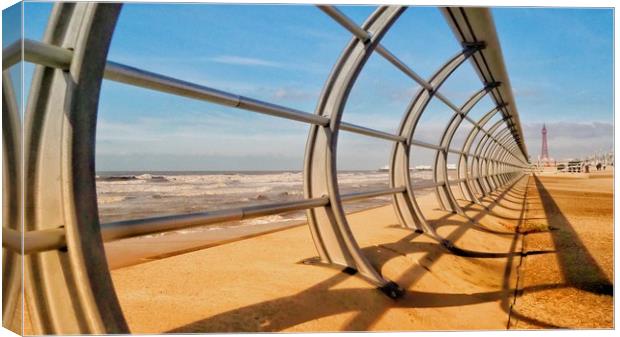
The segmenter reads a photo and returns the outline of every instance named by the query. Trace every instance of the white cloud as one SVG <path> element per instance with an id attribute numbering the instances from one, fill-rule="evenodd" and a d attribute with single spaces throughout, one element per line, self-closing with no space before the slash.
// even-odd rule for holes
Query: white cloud
<path id="1" fill-rule="evenodd" d="M 235 65 L 252 66 L 257 66 L 270 67 L 281 68 L 285 66 L 281 63 L 257 58 L 246 57 L 231 55 L 221 55 L 213 57 L 207 59 L 209 60 L 218 63 Z"/>
<path id="2" fill-rule="evenodd" d="M 305 100 L 316 99 L 318 96 L 318 92 L 313 92 L 309 90 L 305 90 L 289 88 L 279 88 L 274 91 L 272 96 L 276 99 L 293 100 Z"/>

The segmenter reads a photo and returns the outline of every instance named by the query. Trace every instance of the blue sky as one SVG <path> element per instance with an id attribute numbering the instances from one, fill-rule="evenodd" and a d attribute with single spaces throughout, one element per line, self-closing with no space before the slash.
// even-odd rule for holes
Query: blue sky
<path id="1" fill-rule="evenodd" d="M 113 39 L 108 59 L 193 82 L 313 113 L 323 83 L 351 35 L 314 6 L 284 5 L 129 4 L 124 6 Z M 613 143 L 613 11 L 601 9 L 500 8 L 493 12 L 530 153 L 534 159 L 540 152 L 540 126 L 547 122 L 551 155 L 559 159 L 582 156 L 598 150 L 609 150 Z M 98 124 L 96 164 L 99 170 L 220 170 L 301 169 L 308 126 L 299 123 L 105 81 L 102 90 Z M 407 105 L 419 87 L 378 55 L 373 55 L 357 81 L 342 120 L 387 131 L 394 132 Z M 381 42 L 416 72 L 427 78 L 460 48 L 438 9 L 430 7 L 410 7 Z M 343 132 L 339 141 L 338 169 L 375 169 L 388 163 L 391 143 Z M 466 62 L 444 86 L 441 91 L 459 105 L 482 86 L 470 64 Z M 421 123 L 417 139 L 437 143 L 440 130 L 452 113 L 442 102 L 431 103 Z M 52 5 L 44 3 L 25 3 L 25 36 L 40 40 Z M 360 24 L 375 8 L 370 6 L 341 6 L 341 10 Z M 491 100 L 485 99 L 471 113 L 475 119 L 492 108 Z M 431 152 L 418 149 L 414 164 L 430 162 Z M 32 74 L 32 66 L 25 66 L 26 79 Z"/>

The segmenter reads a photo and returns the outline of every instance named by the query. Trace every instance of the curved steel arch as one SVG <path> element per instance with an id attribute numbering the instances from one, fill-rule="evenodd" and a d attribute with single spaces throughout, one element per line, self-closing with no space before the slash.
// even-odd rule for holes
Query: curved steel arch
<path id="1" fill-rule="evenodd" d="M 325 84 L 316 112 L 320 116 L 329 116 L 331 122 L 325 126 L 312 125 L 310 129 L 304 163 L 304 192 L 306 198 L 329 196 L 330 203 L 322 207 L 310 209 L 306 212 L 314 241 L 322 261 L 351 268 L 360 272 L 360 274 L 394 297 L 401 291 L 396 284 L 384 279 L 362 254 L 350 229 L 343 209 L 337 181 L 336 152 L 338 137 L 342 114 L 349 94 L 359 73 L 385 33 L 406 8 L 399 6 L 388 6 L 377 9 L 368 19 L 361 28 L 371 36 L 366 42 L 354 36 L 345 49 Z"/>
<path id="2" fill-rule="evenodd" d="M 490 165 L 490 161 L 493 157 L 490 155 L 492 154 L 491 150 L 495 147 L 500 147 L 500 141 L 492 138 L 493 136 L 493 132 L 490 132 L 491 135 L 487 137 L 482 145 L 482 149 L 481 154 L 484 159 L 479 163 L 480 167 L 480 171 L 485 173 L 482 177 L 486 187 L 487 188 L 486 193 L 489 193 L 498 188 L 493 183 L 491 175 L 493 174 Z M 508 135 L 510 130 L 507 128 L 505 128 L 498 132 L 495 138 L 500 139 Z"/>
<path id="3" fill-rule="evenodd" d="M 486 156 L 487 154 L 488 158 L 485 163 L 486 179 L 490 186 L 491 190 L 496 190 L 500 185 L 497 180 L 497 163 L 500 158 L 497 158 L 497 154 L 496 150 L 501 148 L 500 144 L 503 144 L 500 142 L 505 142 L 505 140 L 502 136 L 498 143 L 490 143 L 487 149 Z"/>
<path id="4" fill-rule="evenodd" d="M 108 48 L 120 9 L 121 4 L 64 3 L 55 5 L 44 38 L 44 43 L 73 50 L 73 54 L 68 71 L 41 66 L 36 67 L 30 94 L 31 98 L 26 109 L 25 150 L 25 170 L 27 183 L 25 187 L 25 230 L 38 231 L 63 228 L 66 239 L 66 249 L 49 251 L 27 256 L 25 266 L 25 289 L 30 301 L 29 309 L 34 331 L 55 334 L 91 333 L 96 334 L 129 332 L 115 293 L 104 254 L 99 222 L 96 196 L 94 159 L 95 129 L 99 95 Z"/>
<path id="5" fill-rule="evenodd" d="M 483 196 L 493 190 L 487 184 L 487 179 L 488 172 L 485 170 L 483 175 L 483 170 L 489 157 L 486 154 L 486 149 L 491 142 L 488 140 L 492 139 L 491 136 L 502 124 L 504 120 L 500 120 L 489 129 L 482 137 L 476 147 L 475 152 L 476 160 L 472 162 L 472 170 L 476 178 L 477 184 L 480 189 L 480 191 Z M 508 130 L 506 127 L 504 130 Z"/>
<path id="6" fill-rule="evenodd" d="M 433 169 L 434 180 L 445 183 L 436 187 L 437 198 L 442 201 L 442 206 L 446 209 L 461 214 L 465 214 L 456 201 L 450 186 L 448 177 L 447 162 L 448 158 L 447 151 L 437 151 L 435 157 Z M 475 93 L 464 103 L 459 112 L 455 112 L 444 130 L 439 143 L 442 148 L 450 148 L 454 136 L 463 121 L 466 120 L 467 115 L 475 105 L 483 99 L 487 94 L 500 85 L 499 83 L 491 83 Z M 464 155 L 461 152 L 460 156 Z"/>
<path id="7" fill-rule="evenodd" d="M 470 201 L 480 204 L 480 200 L 476 196 L 474 192 L 475 188 L 472 184 L 472 177 L 470 173 L 471 171 L 468 158 L 470 157 L 470 151 L 476 137 L 489 120 L 498 112 L 499 112 L 501 107 L 497 106 L 481 117 L 477 123 L 478 126 L 471 129 L 466 138 L 461 148 L 461 153 L 467 153 L 468 155 L 462 155 L 459 157 L 459 161 L 457 165 L 457 175 L 459 180 L 463 180 L 459 184 L 462 194 Z M 474 157 L 473 160 L 478 159 Z"/>
<path id="8" fill-rule="evenodd" d="M 407 191 L 394 195 L 394 203 L 395 209 L 400 221 L 403 226 L 426 232 L 438 238 L 434 228 L 429 225 L 424 217 L 416 200 L 410 175 L 409 167 L 410 163 L 409 155 L 410 149 L 417 125 L 424 111 L 439 88 L 457 68 L 467 60 L 470 56 L 481 48 L 481 45 L 467 47 L 442 66 L 431 78 L 428 82 L 429 88 L 422 87 L 407 109 L 400 125 L 398 134 L 409 140 L 405 143 L 399 143 L 394 145 L 392 153 L 390 169 L 390 187 L 406 185 Z"/>

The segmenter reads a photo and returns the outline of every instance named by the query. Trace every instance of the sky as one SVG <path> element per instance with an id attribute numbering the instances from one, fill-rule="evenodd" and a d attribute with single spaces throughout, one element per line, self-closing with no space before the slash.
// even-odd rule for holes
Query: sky
<path id="1" fill-rule="evenodd" d="M 306 5 L 259 5 L 141 4 L 124 4 L 107 59 L 203 85 L 313 113 L 324 82 L 351 35 L 317 8 Z M 494 8 L 493 14 L 530 156 L 535 160 L 540 152 L 540 128 L 546 122 L 550 155 L 557 159 L 581 157 L 597 151 L 609 151 L 613 143 L 613 10 L 604 9 Z M 102 88 L 98 116 L 96 155 L 97 170 L 297 170 L 302 168 L 308 129 L 306 124 L 138 88 L 105 80 Z M 356 81 L 343 115 L 343 121 L 395 133 L 406 107 L 420 87 L 378 55 L 373 55 Z M 439 10 L 432 7 L 409 7 L 383 39 L 382 44 L 426 79 L 461 48 Z M 341 131 L 338 146 L 338 170 L 376 169 L 388 163 L 393 143 Z M 483 85 L 468 61 L 460 67 L 440 90 L 458 106 Z M 452 111 L 438 100 L 433 100 L 421 120 L 415 139 L 436 143 Z M 49 3 L 25 3 L 25 38 L 41 40 L 51 8 Z M 341 10 L 360 25 L 375 8 L 371 6 L 339 6 Z M 433 151 L 414 147 L 412 165 L 430 164 Z M 494 106 L 486 97 L 469 114 L 476 120 Z M 454 139 L 457 148 L 469 129 L 466 124 Z M 33 67 L 27 64 L 24 69 L 26 94 Z M 10 43 L 11 37 L 3 33 L 3 47 Z"/>

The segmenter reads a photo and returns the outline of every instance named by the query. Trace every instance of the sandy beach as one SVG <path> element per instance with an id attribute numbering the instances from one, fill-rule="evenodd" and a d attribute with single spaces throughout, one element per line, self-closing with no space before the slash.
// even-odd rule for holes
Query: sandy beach
<path id="1" fill-rule="evenodd" d="M 111 271 L 113 279 L 131 331 L 137 333 L 247 331 L 343 331 L 368 330 L 379 331 L 532 328 L 557 327 L 567 328 L 612 327 L 613 307 L 612 289 L 613 259 L 612 175 L 594 174 L 587 177 L 524 177 L 506 189 L 496 192 L 497 203 L 488 198 L 484 200 L 485 207 L 464 204 L 467 216 L 479 224 L 475 226 L 463 216 L 448 214 L 437 209 L 433 195 L 423 197 L 419 202 L 442 236 L 453 241 L 462 251 L 457 254 L 447 251 L 431 239 L 399 227 L 391 205 L 349 215 L 349 219 L 355 235 L 365 254 L 385 276 L 408 290 L 400 300 L 392 301 L 359 277 L 348 275 L 335 268 L 302 263 L 316 255 L 307 226 L 300 226 Z M 513 234 L 518 225 L 520 231 L 528 234 Z"/>
<path id="2" fill-rule="evenodd" d="M 519 294 L 512 311 L 511 328 L 523 329 L 528 328 L 613 328 L 613 177 L 610 172 L 595 172 L 584 177 L 572 178 L 570 174 L 565 176 L 545 176 L 533 178 L 528 186 L 527 213 L 526 223 L 552 226 L 552 231 L 527 234 L 523 240 L 523 252 L 552 251 L 552 254 L 527 255 L 523 260 L 520 269 Z"/>
<path id="3" fill-rule="evenodd" d="M 403 298 L 391 300 L 360 277 L 349 275 L 337 268 L 310 263 L 316 254 L 308 228 L 304 225 L 273 229 L 268 233 L 244 233 L 244 238 L 214 237 L 201 248 L 194 242 L 162 241 L 152 247 L 151 258 L 143 258 L 144 247 L 134 247 L 138 253 L 132 257 L 130 247 L 110 245 L 106 248 L 113 266 L 115 258 L 121 260 L 111 272 L 118 297 L 132 333 L 249 332 L 381 331 L 564 328 L 613 328 L 613 177 L 610 172 L 585 176 L 525 176 L 483 200 L 483 206 L 470 204 L 460 200 L 467 216 L 446 213 L 438 209 L 433 195 L 421 196 L 420 205 L 440 234 L 454 243 L 457 249 L 449 251 L 431 238 L 400 227 L 391 205 L 350 214 L 347 218 L 364 253 L 385 277 L 396 282 L 407 291 Z"/>

